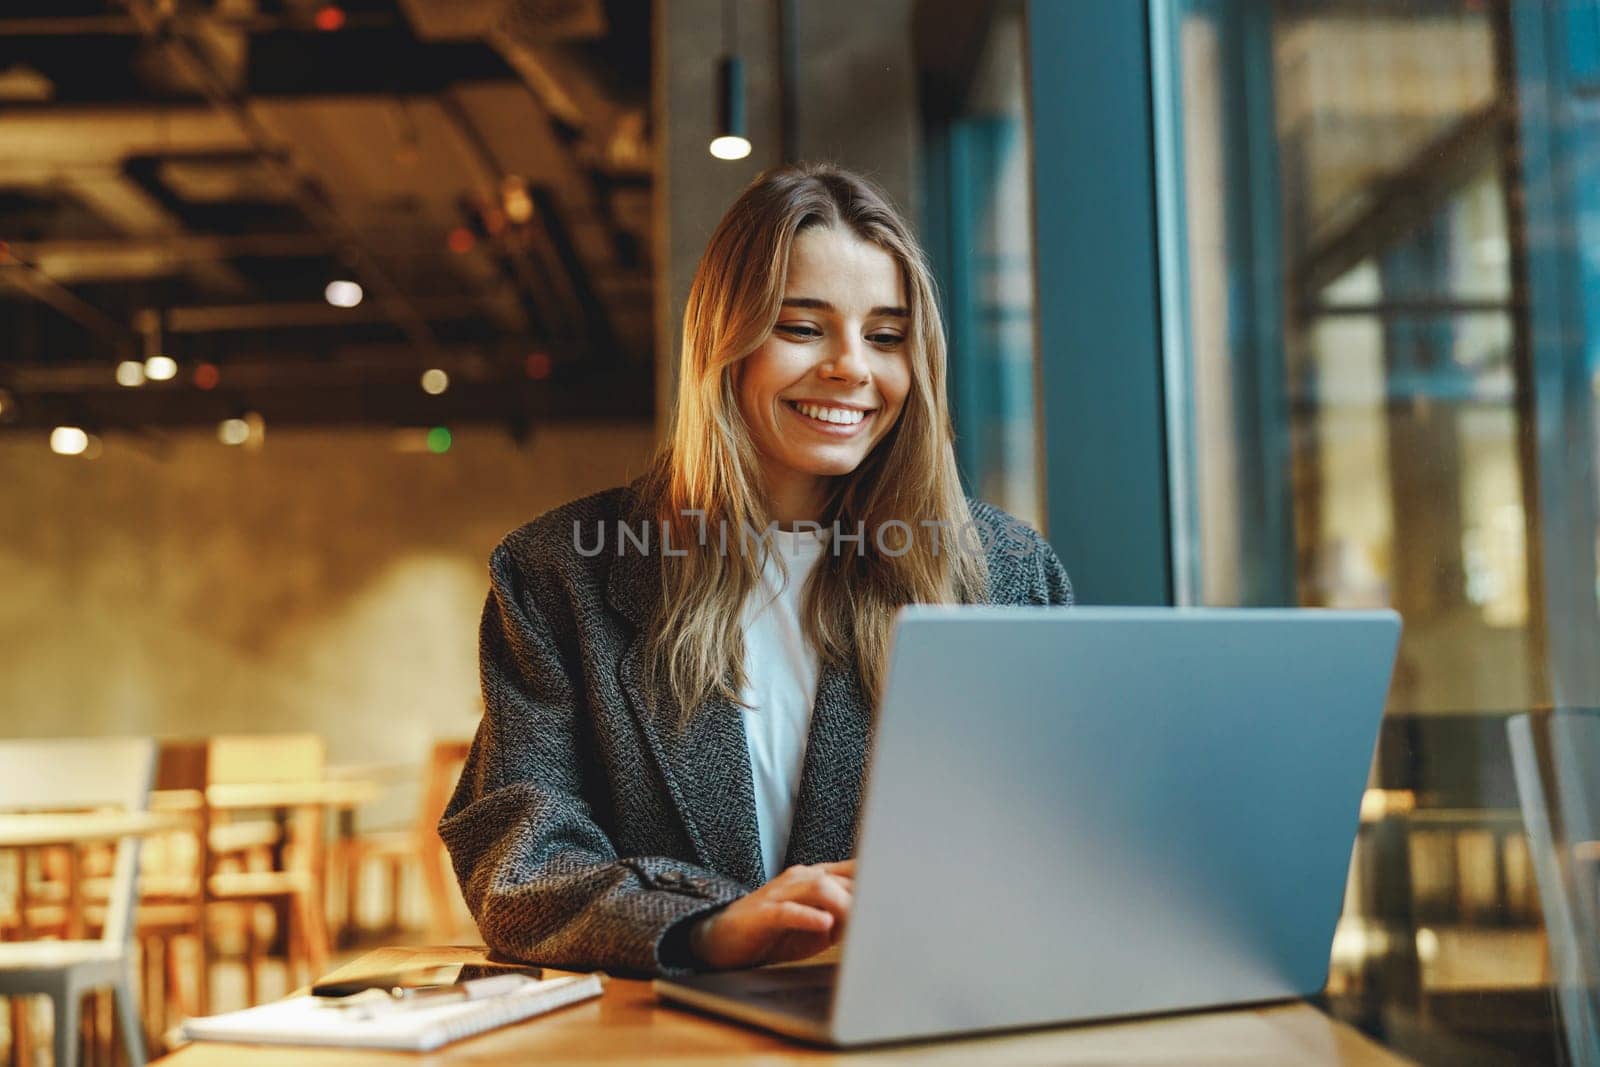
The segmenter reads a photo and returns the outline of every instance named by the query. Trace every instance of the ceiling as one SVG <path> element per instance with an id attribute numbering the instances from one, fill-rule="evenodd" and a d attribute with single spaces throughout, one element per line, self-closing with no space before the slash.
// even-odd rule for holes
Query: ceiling
<path id="1" fill-rule="evenodd" d="M 271 424 L 503 422 L 519 432 L 538 417 L 648 415 L 651 394 L 652 302 L 649 0 L 161 0 L 7 0 L 0 21 L 0 433 L 28 432 L 61 424 L 126 430 L 202 424 L 256 410 Z M 117 384 L 116 365 L 156 354 L 178 360 L 176 377 L 131 388 Z M 323 290 L 335 278 L 358 281 L 366 297 L 356 308 L 331 307 Z M 448 391 L 429 396 L 418 383 L 430 367 L 450 375 Z"/>

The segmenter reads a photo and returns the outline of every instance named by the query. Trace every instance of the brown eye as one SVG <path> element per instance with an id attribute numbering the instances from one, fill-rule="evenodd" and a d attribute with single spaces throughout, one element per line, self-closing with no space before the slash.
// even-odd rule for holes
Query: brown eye
<path id="1" fill-rule="evenodd" d="M 875 344 L 886 347 L 894 347 L 899 345 L 905 340 L 901 335 L 890 333 L 876 333 L 868 337 L 869 341 Z"/>
<path id="2" fill-rule="evenodd" d="M 779 332 L 795 338 L 804 339 L 816 338 L 821 336 L 821 332 L 813 327 L 804 324 L 788 325 L 781 324 L 774 328 Z"/>

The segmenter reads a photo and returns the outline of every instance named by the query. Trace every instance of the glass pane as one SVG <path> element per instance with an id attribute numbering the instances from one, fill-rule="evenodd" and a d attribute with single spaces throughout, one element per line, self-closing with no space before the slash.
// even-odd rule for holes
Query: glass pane
<path id="1" fill-rule="evenodd" d="M 1507 715 L 1549 702 L 1567 674 L 1558 645 L 1593 649 L 1594 522 L 1589 390 L 1599 335 L 1581 315 L 1550 321 L 1551 308 L 1584 308 L 1596 290 L 1571 263 L 1587 188 L 1600 208 L 1600 159 L 1571 122 L 1597 122 L 1587 98 L 1529 60 L 1575 62 L 1582 39 L 1554 5 L 1464 0 L 1173 0 L 1158 4 L 1157 62 L 1172 65 L 1171 142 L 1162 148 L 1180 176 L 1161 210 L 1182 220 L 1164 254 L 1181 260 L 1180 320 L 1185 424 L 1172 440 L 1175 552 L 1193 561 L 1185 602 L 1397 608 L 1406 626 L 1353 864 L 1328 990 L 1331 1007 L 1426 1062 L 1547 1062 L 1557 1053 L 1544 934 L 1506 738 Z M 1570 542 L 1582 596 L 1567 597 L 1550 554 Z M 1538 131 L 1528 118 L 1532 100 L 1549 104 L 1552 129 Z M 1584 384 L 1580 405 L 1560 390 L 1574 376 Z M 1540 337 L 1556 336 L 1548 364 Z M 1568 258 L 1544 269 L 1555 248 Z"/>
<path id="2" fill-rule="evenodd" d="M 941 265 L 949 319 L 951 392 L 958 438 L 957 449 L 970 492 L 1004 508 L 1036 527 L 1042 524 L 1041 486 L 1038 477 L 1035 389 L 1036 364 L 1033 316 L 1032 228 L 1029 148 L 1025 118 L 1022 15 L 1015 11 L 998 14 L 989 31 L 965 106 L 942 133 L 947 152 L 948 210 L 951 235 L 949 261 Z"/>

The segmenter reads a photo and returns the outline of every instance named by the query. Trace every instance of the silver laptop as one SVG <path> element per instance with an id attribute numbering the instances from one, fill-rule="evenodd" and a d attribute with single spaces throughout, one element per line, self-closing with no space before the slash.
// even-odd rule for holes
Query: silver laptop
<path id="1" fill-rule="evenodd" d="M 767 968 L 656 981 L 662 997 L 822 1044 L 851 1045 L 1261 1002 L 1315 994 L 1325 983 L 1359 812 L 1397 646 L 1401 620 L 1387 611 L 915 607 L 900 615 L 864 799 L 852 916 L 838 965 Z"/>

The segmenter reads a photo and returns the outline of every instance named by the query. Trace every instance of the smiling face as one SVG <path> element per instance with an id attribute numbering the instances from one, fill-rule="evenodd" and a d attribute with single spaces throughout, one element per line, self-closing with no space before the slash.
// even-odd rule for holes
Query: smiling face
<path id="1" fill-rule="evenodd" d="M 778 318 L 768 338 L 735 368 L 738 405 L 761 458 L 776 520 L 817 519 L 829 478 L 853 472 L 895 425 L 910 387 L 909 318 L 901 269 L 889 252 L 842 227 L 828 226 L 803 230 L 792 244 L 785 292 Z"/>

